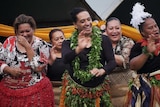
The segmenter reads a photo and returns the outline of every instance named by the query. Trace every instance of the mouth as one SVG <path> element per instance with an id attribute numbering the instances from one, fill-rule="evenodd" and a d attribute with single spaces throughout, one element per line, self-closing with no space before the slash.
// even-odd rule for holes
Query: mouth
<path id="1" fill-rule="evenodd" d="M 90 31 L 91 29 L 91 27 L 87 27 L 83 29 L 86 31 Z"/>
<path id="2" fill-rule="evenodd" d="M 160 36 L 160 33 L 156 32 L 158 33 L 154 33 L 155 36 Z"/>

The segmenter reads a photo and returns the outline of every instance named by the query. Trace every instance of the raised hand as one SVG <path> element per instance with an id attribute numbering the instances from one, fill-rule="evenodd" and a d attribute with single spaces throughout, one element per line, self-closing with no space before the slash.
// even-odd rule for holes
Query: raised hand
<path id="1" fill-rule="evenodd" d="M 17 38 L 18 43 L 25 48 L 27 48 L 29 45 L 30 47 L 30 45 L 26 38 L 22 36 L 18 35 Z"/>
<path id="2" fill-rule="evenodd" d="M 77 53 L 81 52 L 84 48 L 88 48 L 91 47 L 91 37 L 90 36 L 86 36 L 86 34 L 84 30 L 80 32 L 78 36 L 78 40 Z"/>
<path id="3" fill-rule="evenodd" d="M 53 46 L 50 50 L 50 55 L 48 61 L 48 62 L 51 66 L 56 59 L 58 57 L 56 56 L 57 50 L 56 51 L 55 46 Z"/>
<path id="4" fill-rule="evenodd" d="M 151 36 L 150 34 L 147 40 L 148 42 L 147 48 L 148 52 L 153 53 L 155 52 L 156 48 L 156 46 L 154 36 L 152 33 Z"/>

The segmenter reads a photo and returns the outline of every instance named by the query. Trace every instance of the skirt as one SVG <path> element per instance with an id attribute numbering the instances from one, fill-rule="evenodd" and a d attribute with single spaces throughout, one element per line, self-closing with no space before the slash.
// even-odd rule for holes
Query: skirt
<path id="1" fill-rule="evenodd" d="M 46 77 L 45 76 L 42 80 L 34 85 L 27 88 L 17 89 L 12 89 L 5 86 L 3 82 L 0 82 L 0 107 L 54 107 L 54 94 L 52 90 L 52 85 L 48 78 Z"/>
<path id="2" fill-rule="evenodd" d="M 126 100 L 125 107 L 160 107 L 160 78 L 159 79 L 156 78 L 157 75 L 153 76 L 150 76 L 147 74 L 148 75 L 144 74 L 138 74 L 136 77 L 135 75 L 132 82 L 131 80 L 130 86 L 129 84 L 130 89 L 126 97 Z M 159 78 L 160 76 L 159 74 Z"/>
<path id="3" fill-rule="evenodd" d="M 60 106 L 58 107 L 113 107 L 111 101 L 109 91 L 108 78 L 105 79 L 104 82 L 96 87 L 92 88 L 88 87 L 85 87 L 76 83 L 68 74 L 69 73 L 64 73 L 63 79 L 62 82 L 62 89 L 60 99 Z"/>

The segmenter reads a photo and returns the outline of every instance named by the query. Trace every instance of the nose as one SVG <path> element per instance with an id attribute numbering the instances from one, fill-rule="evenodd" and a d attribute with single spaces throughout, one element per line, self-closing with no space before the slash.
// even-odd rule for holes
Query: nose
<path id="1" fill-rule="evenodd" d="M 27 36 L 27 32 L 23 32 L 22 35 L 23 36 Z"/>
<path id="2" fill-rule="evenodd" d="M 85 21 L 85 25 L 90 25 L 91 22 L 87 20 Z"/>
<path id="3" fill-rule="evenodd" d="M 117 29 L 114 28 L 113 31 L 114 33 L 117 32 Z"/>
<path id="4" fill-rule="evenodd" d="M 59 39 L 59 42 L 62 43 L 64 39 Z"/>

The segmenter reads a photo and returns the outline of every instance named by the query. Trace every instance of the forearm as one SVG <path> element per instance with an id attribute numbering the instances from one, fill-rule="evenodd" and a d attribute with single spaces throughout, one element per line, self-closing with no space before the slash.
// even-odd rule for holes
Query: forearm
<path id="1" fill-rule="evenodd" d="M 130 69 L 134 70 L 138 70 L 143 67 L 143 66 L 146 62 L 149 57 L 149 55 L 143 54 L 143 53 L 138 56 L 130 60 Z"/>
<path id="2" fill-rule="evenodd" d="M 25 48 L 26 50 L 27 56 L 29 60 L 30 61 L 31 61 L 35 54 L 31 46 L 30 45 Z"/>
<path id="3" fill-rule="evenodd" d="M 124 59 L 122 55 L 116 55 L 115 53 L 114 57 L 115 55 L 115 60 L 118 66 L 123 66 Z"/>
<path id="4" fill-rule="evenodd" d="M 10 70 L 11 70 L 9 66 L 6 65 L 3 69 L 3 71 L 2 69 L 3 73 L 10 74 Z"/>

